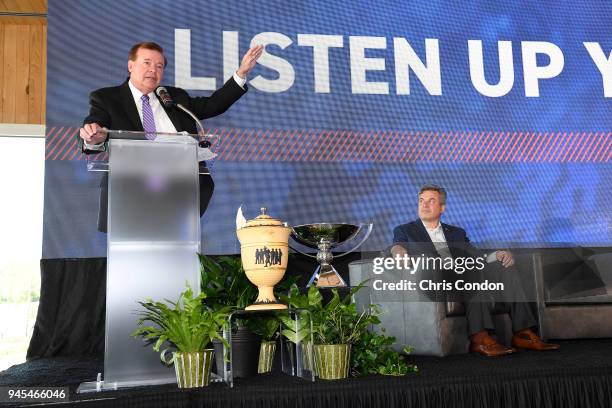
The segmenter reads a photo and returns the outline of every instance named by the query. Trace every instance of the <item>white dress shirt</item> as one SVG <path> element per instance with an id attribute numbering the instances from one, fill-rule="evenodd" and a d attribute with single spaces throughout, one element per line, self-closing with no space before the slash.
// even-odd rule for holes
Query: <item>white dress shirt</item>
<path id="1" fill-rule="evenodd" d="M 177 131 L 156 95 L 153 91 L 148 94 L 150 104 L 154 117 L 156 133 L 176 133 Z M 137 108 L 141 122 L 143 121 L 143 110 L 142 106 L 143 102 L 141 99 L 143 93 L 134 86 L 131 81 L 128 81 L 130 90 L 134 99 L 135 104 Z"/>
<path id="2" fill-rule="evenodd" d="M 424 222 L 423 224 L 427 232 L 437 251 L 440 252 L 448 251 L 449 254 L 450 252 L 440 221 L 435 228 L 429 228 Z M 491 252 L 493 253 L 486 254 L 486 262 L 491 263 L 497 261 L 496 251 Z M 447 256 L 441 253 L 440 256 Z"/>
<path id="3" fill-rule="evenodd" d="M 437 243 L 445 243 L 447 242 L 440 222 L 439 221 L 436 227 L 432 229 L 427 226 L 427 225 L 423 223 L 424 226 L 432 242 Z"/>
<path id="4" fill-rule="evenodd" d="M 436 250 L 441 257 L 446 258 L 452 258 L 452 255 L 448 246 L 442 227 L 439 221 L 435 228 L 429 228 L 424 222 L 423 224 Z"/>

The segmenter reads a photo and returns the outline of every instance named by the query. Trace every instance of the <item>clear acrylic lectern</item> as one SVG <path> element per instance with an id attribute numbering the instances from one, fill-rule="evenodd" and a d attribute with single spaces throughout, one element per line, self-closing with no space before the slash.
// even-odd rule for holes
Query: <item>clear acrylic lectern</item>
<path id="1" fill-rule="evenodd" d="M 176 301 L 188 282 L 195 292 L 199 292 L 199 264 L 197 253 L 200 249 L 200 228 L 198 174 L 198 142 L 192 135 L 146 134 L 139 132 L 109 131 L 108 178 L 108 242 L 106 308 L 106 336 L 103 380 L 81 384 L 79 392 L 176 382 L 174 368 L 163 365 L 158 354 L 141 339 L 130 336 L 137 328 L 139 302 L 148 299 Z M 104 165 L 88 165 L 89 170 L 104 170 Z"/>

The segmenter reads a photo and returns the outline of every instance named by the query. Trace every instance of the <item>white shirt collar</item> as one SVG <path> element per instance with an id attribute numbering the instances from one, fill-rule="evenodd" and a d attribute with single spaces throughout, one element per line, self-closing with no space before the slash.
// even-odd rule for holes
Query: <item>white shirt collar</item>
<path id="1" fill-rule="evenodd" d="M 442 227 L 440 221 L 438 221 L 438 223 L 436 227 L 432 228 L 429 228 L 421 219 L 421 221 L 428 232 L 434 233 L 437 232 L 442 231 Z"/>
<path id="2" fill-rule="evenodd" d="M 134 99 L 136 103 L 140 103 L 141 102 L 141 98 L 144 94 L 132 84 L 131 80 L 132 79 L 128 80 L 128 84 L 131 91 Z M 148 94 L 150 102 L 155 96 L 154 92 L 150 92 Z"/>

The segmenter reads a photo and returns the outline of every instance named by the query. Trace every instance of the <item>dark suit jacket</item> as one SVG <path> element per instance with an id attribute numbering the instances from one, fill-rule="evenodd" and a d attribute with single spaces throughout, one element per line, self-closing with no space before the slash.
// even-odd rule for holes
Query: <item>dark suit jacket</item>
<path id="1" fill-rule="evenodd" d="M 418 219 L 412 222 L 398 226 L 394 230 L 393 244 L 403 246 L 411 257 L 439 258 L 440 257 L 422 221 Z M 442 229 L 449 249 L 453 258 L 476 258 L 484 255 L 484 251 L 479 250 L 471 244 L 464 229 L 459 227 L 441 223 Z M 436 269 L 421 270 L 420 278 L 432 279 L 437 282 L 453 282 L 460 276 L 464 279 L 479 279 L 481 274 L 475 273 L 459 275 L 451 269 Z M 424 292 L 432 301 L 466 301 L 464 293 L 455 291 L 447 292 L 433 290 Z M 449 304 L 450 310 L 455 306 Z"/>
<path id="2" fill-rule="evenodd" d="M 90 123 L 96 123 L 109 129 L 116 130 L 143 131 L 143 126 L 127 80 L 119 86 L 104 88 L 94 91 L 90 95 L 90 111 L 88 116 L 84 119 L 83 124 Z M 184 89 L 166 86 L 168 92 L 176 103 L 179 103 L 191 111 L 200 119 L 206 119 L 223 113 L 247 91 L 241 87 L 231 78 L 209 97 L 191 97 Z M 186 131 L 193 134 L 197 133 L 196 125 L 192 118 L 176 107 L 168 108 L 163 107 L 178 132 Z M 105 172 L 100 185 L 100 203 L 98 219 L 98 229 L 103 232 L 107 232 L 108 184 L 108 177 Z M 200 175 L 200 214 L 202 215 L 206 209 L 214 188 L 214 184 L 210 176 Z M 82 140 L 79 136 L 79 145 L 86 154 L 94 152 L 83 148 Z"/>
<path id="3" fill-rule="evenodd" d="M 90 123 L 97 123 L 109 129 L 116 130 L 143 131 L 143 126 L 127 80 L 119 86 L 104 88 L 94 91 L 90 95 L 90 111 L 88 116 L 84 119 L 83 124 Z M 165 87 L 175 102 L 181 104 L 191 111 L 200 119 L 206 119 L 223 113 L 246 92 L 231 78 L 219 89 L 209 97 L 190 97 L 185 90 L 173 87 Z M 163 107 L 178 132 L 186 131 L 190 133 L 197 133 L 196 126 L 192 118 L 176 107 L 168 108 Z"/>
<path id="4" fill-rule="evenodd" d="M 429 256 L 438 256 L 436 249 L 422 221 L 418 219 L 409 223 L 397 226 L 394 231 L 393 243 L 400 245 L 405 248 L 410 256 L 418 256 L 422 254 Z M 464 229 L 459 227 L 441 223 L 444 235 L 450 250 L 453 257 L 477 256 L 481 256 L 483 253 L 472 245 Z"/>

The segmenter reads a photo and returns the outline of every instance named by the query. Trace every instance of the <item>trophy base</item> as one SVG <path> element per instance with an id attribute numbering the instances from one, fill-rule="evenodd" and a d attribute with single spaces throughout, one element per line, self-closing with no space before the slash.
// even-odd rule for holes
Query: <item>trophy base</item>
<path id="1" fill-rule="evenodd" d="M 278 303 L 262 303 L 258 304 L 254 304 L 246 307 L 245 310 L 251 310 L 249 311 L 258 310 L 283 310 L 288 309 L 288 306 L 284 304 Z"/>
<path id="2" fill-rule="evenodd" d="M 333 266 L 329 265 L 332 269 L 322 273 L 320 271 L 321 267 L 319 265 L 307 284 L 307 288 L 313 285 L 313 283 L 318 287 L 332 288 L 335 287 L 346 287 L 347 285 L 343 279 Z"/>

